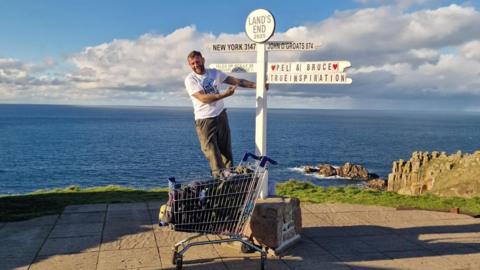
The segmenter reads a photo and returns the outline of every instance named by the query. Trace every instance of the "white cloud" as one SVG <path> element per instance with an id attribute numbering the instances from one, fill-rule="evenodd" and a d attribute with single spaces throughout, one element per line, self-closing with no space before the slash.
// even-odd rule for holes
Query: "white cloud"
<path id="1" fill-rule="evenodd" d="M 374 105 L 379 108 L 400 107 L 399 102 L 421 105 L 421 100 L 445 102 L 444 97 L 457 98 L 463 100 L 480 100 L 480 71 L 480 13 L 472 7 L 452 5 L 439 8 L 407 11 L 392 4 L 389 6 L 337 12 L 331 17 L 317 23 L 295 27 L 274 35 L 275 40 L 306 40 L 323 44 L 319 51 L 313 52 L 281 52 L 270 53 L 270 61 L 350 60 L 354 66 L 347 72 L 354 80 L 351 86 L 316 86 L 308 85 L 272 86 L 271 97 L 272 105 L 277 107 L 370 108 L 373 99 L 386 105 Z M 45 71 L 57 64 L 48 59 L 41 65 L 26 64 L 14 59 L 0 59 L 0 101 L 29 99 L 88 104 L 110 104 L 191 105 L 183 85 L 183 79 L 189 71 L 185 56 L 193 49 L 202 50 L 208 63 L 255 62 L 255 53 L 214 54 L 204 50 L 208 43 L 249 42 L 244 33 L 223 33 L 216 36 L 209 33 L 200 32 L 193 26 L 187 26 L 167 35 L 146 34 L 132 40 L 121 39 L 85 48 L 69 58 L 72 68 L 63 74 L 53 75 Z M 240 93 L 227 102 L 232 106 L 253 106 L 253 95 Z M 410 4 L 423 4 L 424 1 L 410 1 Z M 247 79 L 254 79 L 253 75 L 247 75 Z"/>
<path id="2" fill-rule="evenodd" d="M 461 53 L 465 58 L 474 60 L 479 61 L 480 61 L 480 40 L 474 40 L 472 41 L 467 43 L 462 46 L 461 47 L 460 49 Z"/>

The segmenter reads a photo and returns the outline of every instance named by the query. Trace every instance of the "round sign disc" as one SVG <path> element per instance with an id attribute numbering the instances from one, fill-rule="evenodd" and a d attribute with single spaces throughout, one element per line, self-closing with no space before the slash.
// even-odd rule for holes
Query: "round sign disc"
<path id="1" fill-rule="evenodd" d="M 271 38 L 274 33 L 275 29 L 275 21 L 274 17 L 268 10 L 264 9 L 256 9 L 250 13 L 247 17 L 245 24 L 245 31 L 248 37 L 253 41 L 257 43 L 262 43 L 267 41 Z"/>

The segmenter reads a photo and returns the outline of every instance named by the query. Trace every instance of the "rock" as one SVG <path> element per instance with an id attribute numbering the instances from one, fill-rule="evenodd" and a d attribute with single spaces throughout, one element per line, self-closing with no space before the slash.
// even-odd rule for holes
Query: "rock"
<path id="1" fill-rule="evenodd" d="M 318 166 L 318 170 L 317 174 L 322 176 L 324 177 L 328 177 L 337 175 L 337 170 L 332 166 L 328 164 L 319 164 Z"/>
<path id="2" fill-rule="evenodd" d="M 304 173 L 315 173 L 319 171 L 319 169 L 315 167 L 311 166 L 304 166 Z"/>
<path id="3" fill-rule="evenodd" d="M 452 155 L 448 155 L 444 152 L 433 151 L 431 155 L 427 152 L 414 152 L 411 159 L 405 162 L 402 160 L 393 162 L 392 171 L 388 177 L 388 190 L 407 195 L 420 195 L 428 192 L 440 196 L 457 196 L 469 198 L 470 197 L 480 196 L 480 169 L 479 150 L 471 154 L 467 153 L 463 154 L 459 151 Z"/>
<path id="4" fill-rule="evenodd" d="M 340 169 L 340 176 L 350 178 L 354 180 L 367 180 L 369 179 L 369 175 L 368 170 L 360 165 L 354 164 L 347 162 Z"/>
<path id="5" fill-rule="evenodd" d="M 385 190 L 387 185 L 386 186 L 386 181 L 384 179 L 376 178 L 378 179 L 373 179 L 368 181 L 367 183 L 367 187 L 376 190 Z"/>

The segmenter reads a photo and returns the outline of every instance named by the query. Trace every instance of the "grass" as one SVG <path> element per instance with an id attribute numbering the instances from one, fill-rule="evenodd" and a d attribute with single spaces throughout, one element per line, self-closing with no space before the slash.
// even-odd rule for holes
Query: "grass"
<path id="1" fill-rule="evenodd" d="M 61 213 L 67 205 L 105 203 L 119 203 L 153 201 L 163 200 L 168 197 L 167 189 L 163 188 L 144 190 L 118 186 L 109 186 L 86 188 L 81 188 L 77 186 L 71 186 L 63 189 L 41 190 L 26 195 L 0 196 L 0 222 L 24 220 L 40 216 Z M 363 188 L 349 187 L 337 187 L 325 188 L 306 182 L 291 180 L 277 185 L 277 194 L 292 197 L 296 197 L 305 202 L 320 203 L 343 203 L 386 206 L 397 208 L 408 208 L 445 211 L 454 208 L 460 208 L 460 212 L 474 216 L 480 216 L 480 197 L 468 199 L 456 197 L 440 197 L 433 195 L 412 196 L 400 195 L 392 192 L 368 190 Z"/>
<path id="2" fill-rule="evenodd" d="M 441 197 L 429 194 L 418 196 L 408 196 L 386 191 L 376 191 L 362 188 L 352 187 L 332 187 L 326 188 L 318 186 L 308 182 L 293 180 L 288 181 L 277 185 L 277 194 L 286 196 L 299 198 L 302 202 L 323 203 L 344 203 L 370 205 L 377 205 L 397 208 L 434 210 L 437 211 L 448 211 L 453 208 L 459 208 L 461 213 L 475 216 L 480 216 L 480 197 L 471 198 L 449 197 Z"/>
<path id="3" fill-rule="evenodd" d="M 62 212 L 66 205 L 83 204 L 108 203 L 124 203 L 133 202 L 156 201 L 168 198 L 167 189 L 162 188 L 147 190 L 136 189 L 118 186 L 109 186 L 86 188 L 81 188 L 77 186 L 71 186 L 66 188 L 47 190 L 39 190 L 25 195 L 3 196 L 0 197 L 0 222 L 24 220 L 45 215 L 58 214 Z"/>

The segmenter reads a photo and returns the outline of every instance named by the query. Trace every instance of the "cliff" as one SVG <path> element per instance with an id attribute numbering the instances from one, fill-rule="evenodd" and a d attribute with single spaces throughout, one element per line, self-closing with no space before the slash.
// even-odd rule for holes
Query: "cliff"
<path id="1" fill-rule="evenodd" d="M 472 154 L 462 154 L 459 150 L 456 154 L 448 155 L 444 152 L 434 152 L 430 153 L 426 152 L 414 152 L 410 160 L 406 161 L 401 160 L 393 162 L 392 172 L 388 177 L 388 190 L 407 195 L 419 195 L 427 192 L 442 196 L 457 196 L 470 198 L 471 197 L 480 196 L 480 151 L 477 151 Z"/>

